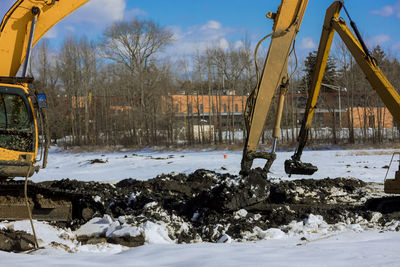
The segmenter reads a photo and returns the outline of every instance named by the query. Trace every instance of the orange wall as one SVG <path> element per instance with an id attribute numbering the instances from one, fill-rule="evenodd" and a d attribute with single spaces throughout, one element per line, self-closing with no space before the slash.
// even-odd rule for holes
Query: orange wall
<path id="1" fill-rule="evenodd" d="M 213 96 L 205 95 L 169 95 L 167 96 L 163 96 L 163 113 L 173 112 L 179 114 L 189 114 L 188 109 L 190 105 L 192 109 L 191 114 L 203 113 L 204 114 L 217 113 L 219 106 L 219 112 L 223 113 L 228 112 L 237 112 L 242 113 L 244 109 L 247 100 L 247 96 L 224 95 L 220 96 L 212 95 Z M 201 106 L 203 107 L 203 111 L 201 113 Z"/>
<path id="2" fill-rule="evenodd" d="M 365 114 L 367 117 L 367 128 L 371 128 L 374 126 L 370 124 L 372 124 L 374 120 L 375 122 L 375 127 L 378 127 L 378 119 L 380 116 L 380 121 L 384 124 L 380 126 L 383 128 L 393 128 L 394 126 L 393 122 L 393 118 L 391 114 L 387 108 L 369 108 L 355 107 L 354 109 L 353 107 L 354 128 L 363 128 L 364 124 L 364 120 Z"/>

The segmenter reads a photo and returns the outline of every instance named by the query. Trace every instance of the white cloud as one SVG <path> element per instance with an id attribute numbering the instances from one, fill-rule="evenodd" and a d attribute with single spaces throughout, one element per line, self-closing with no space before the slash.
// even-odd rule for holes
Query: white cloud
<path id="1" fill-rule="evenodd" d="M 51 29 L 43 36 L 43 38 L 50 39 L 55 39 L 59 37 L 59 29 L 56 25 L 56 27 L 49 28 Z M 77 32 L 76 31 L 76 29 L 74 26 L 68 25 L 63 27 L 62 34 L 65 34 L 67 31 L 69 34 Z"/>
<path id="2" fill-rule="evenodd" d="M 217 46 L 223 49 L 228 49 L 230 45 L 229 40 L 229 35 L 238 31 L 239 30 L 233 28 L 225 27 L 218 21 L 211 20 L 202 25 L 198 25 L 192 26 L 184 30 L 179 26 L 171 26 L 167 28 L 173 33 L 175 41 L 167 50 L 166 52 L 168 55 L 183 56 L 190 56 L 196 54 L 196 52 L 201 52 L 212 46 Z M 240 45 L 237 41 L 237 43 L 233 45 L 236 47 Z"/>
<path id="3" fill-rule="evenodd" d="M 218 22 L 213 20 L 211 20 L 206 23 L 206 24 L 201 27 L 202 30 L 214 29 L 215 30 L 220 30 L 222 27 L 221 23 Z"/>
<path id="4" fill-rule="evenodd" d="M 245 46 L 243 42 L 244 41 L 238 40 L 240 41 L 236 41 L 234 44 L 234 48 L 237 49 L 243 48 Z"/>
<path id="5" fill-rule="evenodd" d="M 74 12 L 65 19 L 63 20 L 70 24 L 73 23 L 80 24 L 85 23 L 89 23 L 99 28 L 109 25 L 115 21 L 121 20 L 126 16 L 144 16 L 148 14 L 144 11 L 139 9 L 134 9 L 126 11 L 126 0 L 90 0 L 90 1 Z M 0 0 L 0 19 L 2 18 L 15 1 L 16 0 Z M 54 31 L 45 36 L 48 38 L 55 38 L 50 36 L 55 36 Z"/>
<path id="6" fill-rule="evenodd" d="M 375 35 L 374 37 L 367 40 L 367 45 L 370 47 L 374 47 L 378 45 L 382 45 L 386 43 L 391 40 L 391 37 L 388 35 L 385 34 Z"/>
<path id="7" fill-rule="evenodd" d="M 224 38 L 223 38 L 219 40 L 217 45 L 219 45 L 217 46 L 224 50 L 227 50 L 229 47 L 229 42 Z"/>
<path id="8" fill-rule="evenodd" d="M 66 33 L 81 34 L 89 35 L 102 29 L 116 21 L 123 20 L 126 6 L 126 0 L 90 0 L 89 2 L 68 16 L 59 23 L 53 27 L 45 34 L 44 38 L 51 39 L 55 39 L 65 35 Z"/>
<path id="9" fill-rule="evenodd" d="M 66 26 L 65 29 L 70 32 L 72 33 L 76 31 L 76 28 L 72 26 Z"/>
<path id="10" fill-rule="evenodd" d="M 48 31 L 47 31 L 45 35 L 44 34 L 43 38 L 51 39 L 53 39 L 57 38 L 58 34 L 58 32 L 55 27 L 53 27 Z"/>
<path id="11" fill-rule="evenodd" d="M 126 0 L 90 0 L 88 3 L 79 9 L 66 19 L 72 23 L 77 23 L 88 22 L 100 27 L 107 25 L 115 21 L 121 20 L 124 18 L 124 14 L 126 6 Z"/>
<path id="12" fill-rule="evenodd" d="M 380 16 L 387 17 L 392 16 L 394 13 L 394 7 L 392 6 L 386 5 L 388 6 L 384 6 L 380 9 L 378 10 L 374 10 L 370 12 L 373 14 L 375 14 Z"/>
<path id="13" fill-rule="evenodd" d="M 311 38 L 313 37 L 306 37 L 302 38 L 300 45 L 300 49 L 308 50 L 312 49 L 316 49 L 317 47 L 317 46 L 313 39 Z"/>
<path id="14" fill-rule="evenodd" d="M 144 16 L 148 16 L 148 14 L 147 12 L 143 10 L 138 8 L 136 8 L 129 10 L 125 11 L 124 15 L 124 19 L 129 20 L 130 20 L 136 17 Z"/>
<path id="15" fill-rule="evenodd" d="M 400 18 L 400 0 L 399 0 L 393 5 L 386 5 L 381 8 L 377 10 L 372 10 L 371 13 L 374 14 L 384 17 L 389 17 L 395 15 L 398 17 L 396 18 Z"/>

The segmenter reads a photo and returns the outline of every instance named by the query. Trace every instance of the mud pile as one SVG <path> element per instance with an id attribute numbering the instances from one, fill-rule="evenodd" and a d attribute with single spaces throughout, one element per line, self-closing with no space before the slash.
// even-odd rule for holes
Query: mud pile
<path id="1" fill-rule="evenodd" d="M 396 198 L 388 198 L 389 201 L 383 202 L 372 185 L 356 179 L 324 179 L 318 180 L 308 179 L 272 182 L 261 169 L 255 169 L 245 176 L 237 176 L 200 169 L 191 174 L 164 174 L 147 181 L 140 181 L 133 179 L 125 179 L 114 185 L 95 182 L 82 182 L 70 179 L 40 183 L 46 190 L 68 194 L 73 197 L 73 223 L 54 223 L 58 226 L 77 229 L 93 218 L 100 218 L 117 227 L 128 226 L 139 234 L 125 236 L 111 235 L 77 236 L 78 242 L 93 244 L 100 242 L 118 243 L 127 246 L 137 246 L 146 243 L 146 227 L 157 227 L 161 225 L 167 233 L 166 238 L 178 243 L 205 242 L 224 242 L 228 240 L 244 241 L 261 239 L 267 229 L 280 228 L 283 232 L 294 221 L 300 222 L 309 220 L 309 216 L 320 215 L 327 224 L 343 223 L 350 224 L 362 221 L 376 225 L 384 225 L 391 221 L 400 219 L 398 211 L 400 204 Z M 22 237 L 28 241 L 21 245 L 13 242 L 13 236 L 21 241 L 20 232 L 0 231 L 0 237 L 7 241 L 7 248 L 0 248 L 9 251 L 25 250 L 32 247 L 31 237 Z M 385 213 L 377 215 L 375 211 Z"/>
<path id="2" fill-rule="evenodd" d="M 190 175 L 180 174 L 164 174 L 147 181 L 140 181 L 133 179 L 123 180 L 114 185 L 91 182 L 87 183 L 74 180 L 64 180 L 45 183 L 48 188 L 73 192 L 81 195 L 74 203 L 75 207 L 79 206 L 79 210 L 74 213 L 75 220 L 71 226 L 75 229 L 93 217 L 102 217 L 105 213 L 115 218 L 123 216 L 129 225 L 140 225 L 147 221 L 162 222 L 170 229 L 169 234 L 172 239 L 181 242 L 194 242 L 198 240 L 210 242 L 218 241 L 225 234 L 236 240 L 243 240 L 245 232 L 253 231 L 256 226 L 260 229 L 267 229 L 288 224 L 293 221 L 302 221 L 311 214 L 321 215 L 327 223 L 332 224 L 345 221 L 355 221 L 361 217 L 370 220 L 374 211 L 365 206 L 367 199 L 371 197 L 367 184 L 358 179 L 326 179 L 318 180 L 306 179 L 289 181 L 271 182 L 262 170 L 254 169 L 246 176 L 235 176 L 227 174 L 221 174 L 206 170 L 198 170 Z M 382 224 L 392 218 L 383 215 L 380 220 Z"/>

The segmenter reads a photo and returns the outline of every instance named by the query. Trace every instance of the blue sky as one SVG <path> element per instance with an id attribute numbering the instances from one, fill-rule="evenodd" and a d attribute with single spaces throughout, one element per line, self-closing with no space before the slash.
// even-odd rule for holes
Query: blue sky
<path id="1" fill-rule="evenodd" d="M 144 18 L 149 18 L 170 29 L 174 34 L 176 42 L 166 51 L 172 55 L 189 55 L 208 46 L 217 45 L 225 47 L 230 43 L 237 46 L 247 33 L 249 40 L 254 44 L 265 35 L 271 32 L 272 22 L 264 17 L 268 11 L 276 11 L 281 0 L 201 0 L 195 1 L 175 0 L 91 0 L 90 2 L 54 27 L 46 36 L 50 41 L 54 49 L 58 49 L 65 36 L 72 35 L 80 36 L 85 34 L 91 39 L 97 40 L 106 26 L 115 21 L 124 19 L 129 20 L 137 16 Z M 379 44 L 390 51 L 394 56 L 399 57 L 400 51 L 400 0 L 346 0 L 345 4 L 367 42 L 371 46 Z M 297 50 L 300 55 L 304 55 L 317 48 L 326 8 L 334 1 L 328 0 L 310 0 L 297 42 Z M 0 0 L 0 16 L 2 17 L 15 0 Z"/>

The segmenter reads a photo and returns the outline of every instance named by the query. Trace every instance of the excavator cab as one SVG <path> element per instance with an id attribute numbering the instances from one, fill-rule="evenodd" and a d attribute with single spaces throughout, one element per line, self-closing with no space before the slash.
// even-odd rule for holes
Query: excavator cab
<path id="1" fill-rule="evenodd" d="M 51 1 L 33 1 L 17 0 L 4 16 L 0 24 L 0 154 L 0 178 L 29 177 L 40 168 L 37 163 L 43 159 L 42 167 L 46 168 L 47 154 L 49 143 L 49 136 L 44 109 L 46 102 L 42 95 L 38 95 L 35 90 L 28 89 L 28 84 L 33 82 L 33 78 L 28 77 L 32 49 L 47 31 L 63 18 L 87 2 L 89 0 Z M 22 77 L 16 77 L 19 72 Z"/>
<path id="2" fill-rule="evenodd" d="M 0 82 L 5 79 L 7 79 L 7 83 L 0 83 L 0 178 L 7 178 L 32 176 L 34 172 L 40 170 L 36 163 L 41 159 L 37 159 L 39 143 L 38 117 L 43 124 L 44 110 L 39 107 L 44 105 L 45 101 L 39 102 L 36 96 L 30 94 L 25 83 L 20 85 L 18 79 L 12 78 L 14 84 L 10 82 L 10 78 L 4 78 L 0 78 Z M 39 158 L 47 160 L 48 143 L 44 144 L 45 149 L 41 150 L 45 156 Z M 48 140 L 46 135 L 47 131 L 40 133 L 44 140 Z"/>
<path id="3" fill-rule="evenodd" d="M 19 95 L 17 90 L 15 90 L 11 87 L 2 87 L 0 90 L 0 147 L 7 149 L 25 152 L 34 152 L 34 147 L 35 135 L 33 126 L 34 122 L 32 115 L 34 114 L 30 110 L 28 99 L 24 96 Z M 15 91 L 13 93 L 9 91 Z"/>
<path id="4" fill-rule="evenodd" d="M 35 164 L 43 159 L 42 167 L 46 165 L 49 142 L 45 110 L 47 103 L 45 95 L 38 95 L 30 93 L 28 87 L 28 83 L 32 82 L 33 78 L 0 77 L 0 178 L 7 178 L 32 176 L 35 171 L 38 172 L 40 167 Z M 40 157 L 38 160 L 38 148 L 42 148 L 40 151 Z"/>

